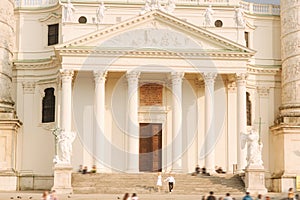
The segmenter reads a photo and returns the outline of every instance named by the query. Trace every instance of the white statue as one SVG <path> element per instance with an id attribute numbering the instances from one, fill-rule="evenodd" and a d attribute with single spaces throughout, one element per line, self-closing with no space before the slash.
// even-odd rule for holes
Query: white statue
<path id="1" fill-rule="evenodd" d="M 102 1 L 98 8 L 96 12 L 97 22 L 97 24 L 99 24 L 103 22 L 103 20 L 105 13 L 106 8 L 103 1 Z"/>
<path id="2" fill-rule="evenodd" d="M 168 0 L 168 2 L 164 9 L 165 12 L 169 14 L 172 14 L 176 7 L 175 0 Z"/>
<path id="3" fill-rule="evenodd" d="M 146 0 L 145 5 L 141 10 L 140 13 L 140 15 L 142 15 L 150 11 L 151 11 L 151 7 L 150 4 L 151 6 L 151 1 L 150 0 Z"/>
<path id="4" fill-rule="evenodd" d="M 260 143 L 259 142 L 259 136 L 258 132 L 253 129 L 251 130 L 250 130 L 248 134 L 244 134 L 242 135 L 242 139 L 244 143 L 247 143 L 247 158 L 246 156 L 247 162 L 247 167 L 253 166 L 262 167 L 263 167 L 262 154 L 262 149 L 263 145 Z"/>
<path id="5" fill-rule="evenodd" d="M 71 0 L 68 0 L 68 3 L 64 4 L 59 1 L 59 2 L 63 7 L 64 8 L 63 11 L 63 22 L 74 22 L 75 18 L 74 20 L 74 13 L 76 9 L 71 2 Z"/>
<path id="6" fill-rule="evenodd" d="M 214 12 L 214 10 L 213 10 L 211 5 L 209 5 L 209 7 L 205 10 L 204 14 L 205 20 L 205 27 L 210 27 L 214 26 L 213 16 Z"/>
<path id="7" fill-rule="evenodd" d="M 141 10 L 140 13 L 140 15 L 142 15 L 150 11 L 155 10 L 160 10 L 164 12 L 165 12 L 165 8 L 161 6 L 160 1 L 161 0 L 146 0 L 145 5 Z"/>
<path id="8" fill-rule="evenodd" d="M 76 133 L 74 132 L 67 132 L 62 130 L 58 128 L 57 128 L 53 130 L 53 134 L 54 134 L 56 138 L 57 152 L 57 156 L 56 154 L 52 162 L 59 164 L 70 164 L 71 160 L 72 150 L 72 144 L 75 139 Z"/>
<path id="9" fill-rule="evenodd" d="M 237 26 L 239 26 L 244 27 L 245 25 L 245 23 L 243 11 L 240 7 L 237 7 L 235 10 L 235 19 Z"/>

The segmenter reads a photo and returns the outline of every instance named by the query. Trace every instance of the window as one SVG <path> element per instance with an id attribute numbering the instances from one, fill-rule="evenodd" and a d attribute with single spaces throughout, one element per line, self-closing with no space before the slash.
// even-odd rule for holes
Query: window
<path id="1" fill-rule="evenodd" d="M 223 22 L 220 20 L 216 20 L 215 23 L 215 27 L 222 27 L 223 26 Z"/>
<path id="2" fill-rule="evenodd" d="M 85 16 L 81 16 L 78 20 L 79 23 L 85 23 L 83 24 L 87 23 L 87 18 Z"/>
<path id="3" fill-rule="evenodd" d="M 249 32 L 245 32 L 244 35 L 245 39 L 246 47 L 249 47 Z"/>
<path id="4" fill-rule="evenodd" d="M 251 126 L 252 122 L 251 121 L 251 109 L 252 105 L 251 107 L 250 95 L 247 91 L 246 93 L 246 102 L 247 116 L 247 126 Z"/>
<path id="5" fill-rule="evenodd" d="M 59 28 L 59 24 L 51 24 L 53 25 L 48 25 L 48 46 L 56 44 L 58 44 Z"/>
<path id="6" fill-rule="evenodd" d="M 55 103 L 54 88 L 48 88 L 44 90 L 45 95 L 42 101 L 42 123 L 54 122 L 55 120 Z"/>

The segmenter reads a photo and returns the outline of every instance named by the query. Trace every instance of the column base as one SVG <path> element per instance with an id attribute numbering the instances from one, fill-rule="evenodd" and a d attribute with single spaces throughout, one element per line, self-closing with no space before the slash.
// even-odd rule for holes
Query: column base
<path id="1" fill-rule="evenodd" d="M 1 172 L 0 175 L 0 191 L 16 191 L 17 189 L 17 179 L 18 179 L 15 173 L 13 172 L 5 171 L 7 172 Z"/>
<path id="2" fill-rule="evenodd" d="M 72 171 L 73 169 L 71 165 L 67 164 L 56 164 L 54 167 L 54 184 L 52 188 L 52 190 L 54 190 L 59 194 L 69 194 L 73 193 L 73 189 L 71 184 L 72 176 Z"/>
<path id="3" fill-rule="evenodd" d="M 245 173 L 245 181 L 246 191 L 249 192 L 251 193 L 249 194 L 263 194 L 261 195 L 267 194 L 268 191 L 267 190 L 265 186 L 265 174 L 263 166 L 258 169 L 250 168 L 246 168 Z"/>

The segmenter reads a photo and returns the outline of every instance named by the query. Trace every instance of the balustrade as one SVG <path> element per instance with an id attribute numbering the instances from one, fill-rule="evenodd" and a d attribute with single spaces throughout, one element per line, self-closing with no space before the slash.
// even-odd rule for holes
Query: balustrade
<path id="1" fill-rule="evenodd" d="M 254 14 L 275 15 L 280 15 L 280 6 L 278 5 L 259 4 L 242 1 L 234 0 L 177 0 L 176 3 L 178 5 L 204 5 L 202 6 L 209 5 L 217 6 L 220 5 L 224 6 L 226 5 L 237 6 L 239 2 L 239 4 L 243 10 L 247 13 Z M 18 7 L 48 7 L 53 6 L 57 4 L 59 0 L 15 0 L 15 6 Z M 113 2 L 124 3 L 135 3 L 144 4 L 144 0 L 109 0 L 105 3 Z M 169 0 L 161 0 L 161 4 L 164 5 Z M 89 0 L 92 2 L 99 2 L 99 0 Z M 72 2 L 76 2 L 76 0 L 72 0 Z M 66 0 L 65 1 L 62 2 L 66 2 Z"/>

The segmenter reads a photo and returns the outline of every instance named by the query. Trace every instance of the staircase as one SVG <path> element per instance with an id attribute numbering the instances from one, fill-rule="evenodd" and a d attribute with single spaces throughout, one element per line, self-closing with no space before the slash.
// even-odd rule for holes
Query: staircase
<path id="1" fill-rule="evenodd" d="M 137 174 L 115 173 L 110 174 L 106 173 L 87 174 L 73 173 L 72 176 L 72 186 L 75 194 L 94 194 L 98 193 L 105 194 L 117 194 L 125 192 L 143 194 L 148 194 L 153 193 L 158 194 L 156 187 L 157 173 L 141 173 Z M 202 176 L 204 175 L 192 176 L 189 174 L 173 174 L 176 181 L 175 187 L 173 192 L 174 194 L 207 195 L 210 191 L 214 191 L 216 195 L 224 195 L 228 192 L 233 195 L 242 195 L 245 191 L 243 182 L 238 175 L 228 174 L 220 174 L 212 176 Z M 167 183 L 163 181 L 163 187 L 160 193 L 163 194 L 167 193 Z M 163 180 L 167 178 L 167 174 L 163 174 Z"/>

